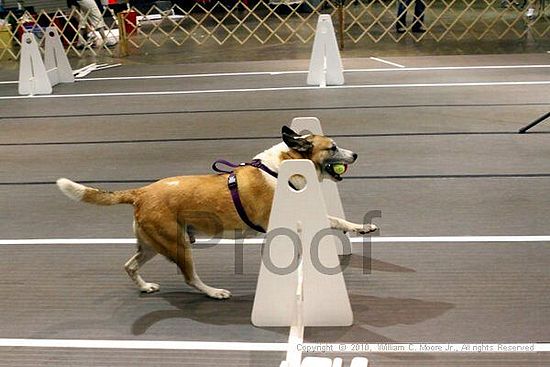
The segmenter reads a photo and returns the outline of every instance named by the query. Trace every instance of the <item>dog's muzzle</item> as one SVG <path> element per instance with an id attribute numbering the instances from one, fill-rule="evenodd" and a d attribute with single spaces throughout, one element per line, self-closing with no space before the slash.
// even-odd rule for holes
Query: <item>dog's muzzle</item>
<path id="1" fill-rule="evenodd" d="M 343 175 L 348 169 L 348 164 L 344 163 L 335 163 L 333 164 L 326 164 L 324 168 L 325 172 L 326 172 L 337 181 L 341 181 L 342 179 L 341 175 Z"/>
<path id="2" fill-rule="evenodd" d="M 347 172 L 349 164 L 354 163 L 357 159 L 358 155 L 352 151 L 342 150 L 348 154 L 344 154 L 340 159 L 333 159 L 326 162 L 323 168 L 325 172 L 331 176 L 334 180 L 338 181 L 342 181 L 343 178 L 341 176 Z"/>

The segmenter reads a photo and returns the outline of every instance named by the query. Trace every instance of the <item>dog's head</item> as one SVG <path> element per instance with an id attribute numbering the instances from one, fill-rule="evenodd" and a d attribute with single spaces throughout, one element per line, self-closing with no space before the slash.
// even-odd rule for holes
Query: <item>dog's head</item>
<path id="1" fill-rule="evenodd" d="M 355 162 L 357 158 L 357 154 L 349 150 L 338 147 L 334 141 L 330 138 L 325 136 L 310 134 L 304 135 L 300 135 L 288 127 L 283 125 L 282 132 L 282 138 L 285 144 L 290 148 L 293 153 L 291 157 L 297 159 L 310 159 L 315 165 L 317 170 L 322 177 L 329 177 L 335 181 L 341 181 L 342 177 L 334 167 L 340 165 L 344 165 L 347 169 L 347 165 Z"/>

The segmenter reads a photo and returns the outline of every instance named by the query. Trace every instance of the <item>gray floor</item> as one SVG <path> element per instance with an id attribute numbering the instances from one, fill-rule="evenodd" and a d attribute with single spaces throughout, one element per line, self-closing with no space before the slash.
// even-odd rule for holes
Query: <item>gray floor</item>
<path id="1" fill-rule="evenodd" d="M 208 172 L 213 159 L 244 161 L 277 141 L 281 125 L 298 116 L 319 116 L 326 133 L 361 157 L 339 186 L 347 217 L 358 222 L 371 208 L 383 211 L 378 221 L 383 236 L 493 235 L 548 235 L 550 226 L 550 123 L 535 128 L 532 134 L 518 135 L 514 131 L 550 110 L 549 85 L 374 88 L 117 97 L 0 99 L 0 239 L 131 237 L 131 207 L 100 208 L 71 202 L 60 194 L 52 183 L 61 175 L 112 189 L 138 186 L 161 177 Z M 161 293 L 140 296 L 123 272 L 122 265 L 133 252 L 132 245 L 97 245 L 0 246 L 0 267 L 3 296 L 0 300 L 0 338 L 50 338 L 286 342 L 288 329 L 253 328 L 250 317 L 259 261 L 258 246 L 244 248 L 243 274 L 236 274 L 234 248 L 223 246 L 196 250 L 199 272 L 206 282 L 233 290 L 234 298 L 224 302 L 213 301 L 188 289 L 173 265 L 158 257 L 143 270 L 146 277 L 161 284 Z M 351 328 L 307 328 L 307 342 L 550 342 L 550 275 L 548 254 L 550 243 L 374 244 L 370 255 L 358 250 L 342 263 L 356 320 Z M 0 348 L 0 366 L 215 365 L 279 366 L 283 353 L 221 352 L 54 350 L 28 348 Z M 304 85 L 305 74 L 236 77 L 133 80 L 96 80 L 55 87 L 54 95 L 92 93 L 282 87 Z M 346 73 L 347 85 L 519 81 L 547 81 L 550 68 L 529 69 Z M 406 355 L 368 354 L 372 366 L 465 366 L 544 365 L 549 355 Z M 177 65 L 129 65 L 92 74 L 89 78 L 217 72 L 306 70 L 307 61 Z M 411 67 L 434 66 L 550 64 L 550 54 L 453 57 L 396 57 L 389 60 Z M 346 69 L 389 67 L 368 59 L 345 59 Z M 0 96 L 16 96 L 16 84 L 0 84 Z M 15 71 L 0 71 L 0 80 L 16 80 Z M 364 275 L 365 254 L 372 258 L 372 272 Z"/>

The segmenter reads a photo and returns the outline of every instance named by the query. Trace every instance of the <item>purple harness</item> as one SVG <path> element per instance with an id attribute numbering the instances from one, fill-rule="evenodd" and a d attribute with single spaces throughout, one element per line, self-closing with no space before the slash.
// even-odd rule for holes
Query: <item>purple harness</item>
<path id="1" fill-rule="evenodd" d="M 228 161 L 219 159 L 212 164 L 212 169 L 217 172 L 229 174 L 227 183 L 229 188 L 234 205 L 241 219 L 250 227 L 256 231 L 264 233 L 267 232 L 262 227 L 253 223 L 247 215 L 239 195 L 237 178 L 233 170 L 224 170 L 217 167 L 218 164 L 222 164 L 228 167 L 234 168 L 246 166 L 251 166 L 259 169 L 276 178 L 278 177 L 278 173 L 272 170 L 262 163 L 258 158 L 249 163 L 241 163 L 236 165 Z"/>

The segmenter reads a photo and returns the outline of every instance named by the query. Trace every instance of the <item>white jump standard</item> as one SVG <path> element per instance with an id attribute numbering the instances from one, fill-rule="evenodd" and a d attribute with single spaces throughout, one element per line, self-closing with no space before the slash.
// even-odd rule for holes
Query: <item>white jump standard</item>
<path id="1" fill-rule="evenodd" d="M 53 86 L 60 83 L 72 83 L 75 79 L 69 62 L 57 31 L 56 27 L 47 27 L 45 34 L 45 49 L 44 62 L 42 59 L 36 38 L 33 33 L 27 32 L 23 33 L 19 73 L 19 82 L 18 91 L 20 95 L 28 95 L 51 94 Z"/>
<path id="2" fill-rule="evenodd" d="M 339 261 L 335 247 L 330 235 L 323 235 L 325 230 L 331 228 L 317 173 L 312 162 L 307 160 L 291 160 L 284 162 L 281 166 L 268 227 L 268 233 L 258 280 L 251 321 L 257 326 L 291 326 L 296 310 L 295 300 L 298 283 L 299 264 L 303 269 L 303 326 L 350 326 L 353 322 L 351 308 L 342 273 L 339 268 Z M 298 191 L 290 187 L 288 183 L 295 174 L 305 178 L 305 186 Z M 330 273 L 319 271 L 320 267 L 330 269 Z M 275 272 L 267 266 L 274 268 Z M 296 232 L 301 232 L 301 237 Z"/>
<path id="3" fill-rule="evenodd" d="M 318 85 L 325 88 L 328 85 L 344 85 L 343 67 L 334 29 L 330 15 L 329 14 L 319 15 L 312 51 L 307 79 L 307 85 Z"/>
<path id="4" fill-rule="evenodd" d="M 347 290 L 332 236 L 327 211 L 322 194 L 319 176 L 312 161 L 299 159 L 284 161 L 280 167 L 278 181 L 273 201 L 265 247 L 262 252 L 262 260 L 257 285 L 252 313 L 252 324 L 262 327 L 290 326 L 286 359 L 280 363 L 280 367 L 342 367 L 342 358 L 308 357 L 302 360 L 302 352 L 299 346 L 303 343 L 304 330 L 306 326 L 351 326 L 353 322 L 353 315 Z M 367 367 L 369 361 L 365 358 L 354 358 L 350 367 Z M 298 180 L 297 175 L 302 183 L 300 190 L 290 183 L 294 180 Z"/>
<path id="5" fill-rule="evenodd" d="M 337 183 L 330 179 L 326 178 L 321 181 L 321 189 L 327 210 L 329 215 L 335 217 L 345 219 L 345 215 Z M 309 133 L 319 135 L 324 135 L 320 121 L 317 117 L 297 117 L 292 120 L 290 127 L 300 134 L 305 134 Z M 347 247 L 342 242 L 334 238 L 338 255 L 351 255 L 351 246 Z"/>

